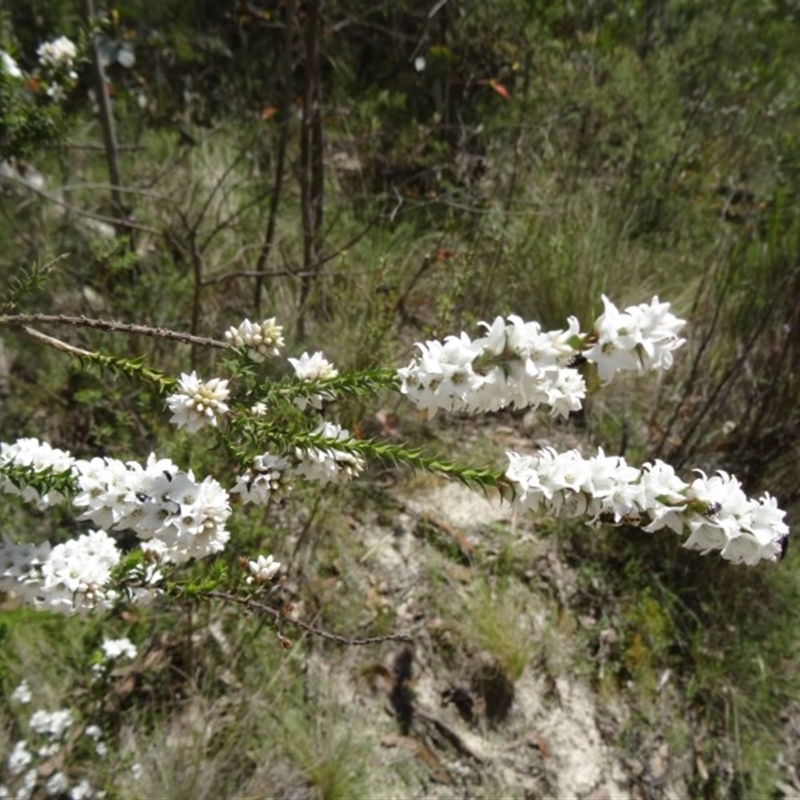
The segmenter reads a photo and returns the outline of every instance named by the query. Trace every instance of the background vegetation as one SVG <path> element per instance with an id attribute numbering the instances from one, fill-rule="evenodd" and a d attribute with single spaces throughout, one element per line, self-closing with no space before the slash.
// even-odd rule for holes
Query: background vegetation
<path id="1" fill-rule="evenodd" d="M 800 3 L 790 0 L 551 0 L 430 0 L 109 0 L 94 42 L 108 79 L 114 126 L 110 133 L 88 55 L 66 107 L 71 126 L 59 144 L 4 162 L 0 179 L 0 271 L 5 286 L 23 268 L 68 254 L 24 310 L 115 319 L 213 336 L 245 317 L 276 316 L 287 326 L 290 350 L 321 350 L 341 367 L 401 365 L 415 341 L 475 327 L 478 320 L 512 312 L 557 328 L 573 313 L 586 324 L 599 310 L 601 292 L 623 306 L 658 294 L 689 320 L 688 344 L 677 366 L 662 382 L 630 381 L 593 393 L 584 413 L 565 425 L 512 413 L 485 420 L 423 420 L 390 397 L 380 408 L 342 408 L 347 423 L 363 435 L 386 435 L 480 463 L 500 459 L 505 446 L 599 446 L 635 461 L 659 456 L 681 469 L 729 470 L 754 494 L 769 490 L 796 516 L 800 419 L 797 378 L 800 361 Z M 304 494 L 258 518 L 237 513 L 232 565 L 238 553 L 272 552 L 289 566 L 288 593 L 307 619 L 343 633 L 410 630 L 416 638 L 414 669 L 465 680 L 485 708 L 471 719 L 502 741 L 524 674 L 584 681 L 602 703 L 623 702 L 630 712 L 609 737 L 615 750 L 635 761 L 661 735 L 675 755 L 662 782 L 627 762 L 626 785 L 644 798 L 664 795 L 669 780 L 697 797 L 779 797 L 800 791 L 797 774 L 797 558 L 749 571 L 679 550 L 678 543 L 622 529 L 595 533 L 538 519 L 495 524 L 470 548 L 426 518 L 414 530 L 425 561 L 416 601 L 428 609 L 413 625 L 399 613 L 400 590 L 371 579 L 365 525 L 392 527 L 407 511 L 395 492 L 429 490 L 426 480 L 375 469 L 348 489 Z M 110 620 L 59 620 L 17 608 L 9 598 L 0 616 L 0 683 L 6 699 L 23 675 L 40 686 L 42 703 L 73 702 L 99 716 L 116 745 L 114 759 L 77 758 L 73 769 L 117 797 L 374 796 L 384 786 L 421 796 L 434 782 L 461 797 L 426 756 L 375 766 L 379 737 L 403 730 L 403 658 L 390 648 L 354 652 L 309 636 L 282 650 L 269 626 L 229 609 L 193 606 L 129 612 Z M 140 458 L 151 450 L 223 477 L 217 454 L 167 429 L 161 400 L 129 382 L 82 371 L 59 354 L 8 329 L 0 343 L 0 433 L 4 441 L 34 435 L 77 454 Z M 89 31 L 90 2 L 10 0 L 0 6 L 0 44 L 25 66 L 42 40 Z M 73 345 L 146 358 L 169 375 L 194 368 L 213 375 L 215 355 L 156 340 L 61 326 L 57 334 Z M 127 634 L 141 646 L 135 669 L 93 696 L 84 676 L 102 633 Z M 382 719 L 382 691 L 359 701 L 380 717 L 364 737 L 342 722 L 342 681 L 388 684 L 396 720 Z M 18 737 L 18 710 L 0 701 L 0 753 Z M 32 515 L 11 505 L 0 510 L 5 534 L 26 536 Z M 37 535 L 68 536 L 68 521 L 35 518 Z M 530 796 L 546 796 L 558 783 L 544 769 Z M 484 775 L 470 791 L 492 796 L 505 788 Z M 331 671 L 346 656 L 349 674 Z"/>

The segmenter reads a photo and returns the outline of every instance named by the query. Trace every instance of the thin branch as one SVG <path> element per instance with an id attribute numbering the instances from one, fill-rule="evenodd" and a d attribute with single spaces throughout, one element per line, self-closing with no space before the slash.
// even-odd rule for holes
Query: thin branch
<path id="1" fill-rule="evenodd" d="M 15 327 L 22 327 L 30 323 L 65 325 L 147 336 L 183 342 L 189 344 L 222 349 L 226 349 L 230 346 L 225 342 L 206 337 L 192 335 L 163 328 L 155 328 L 147 326 L 89 318 L 82 316 L 77 317 L 62 315 L 30 314 L 0 316 L 0 326 Z"/>
<path id="2" fill-rule="evenodd" d="M 86 210 L 65 201 L 45 191 L 36 188 L 24 181 L 4 174 L 0 179 L 0 183 L 9 183 L 21 187 L 38 196 L 58 206 L 79 216 L 110 224 L 116 228 L 120 225 L 167 239 L 171 239 L 170 234 L 130 220 L 100 214 Z"/>
<path id="3" fill-rule="evenodd" d="M 350 276 L 359 274 L 364 275 L 373 274 L 369 271 L 340 273 L 320 273 L 319 267 L 338 257 L 356 245 L 382 217 L 381 213 L 371 219 L 364 228 L 347 242 L 335 251 L 327 255 L 321 257 L 307 269 L 298 271 L 284 270 L 268 272 L 257 271 L 239 271 L 203 279 L 204 285 L 221 282 L 234 278 L 261 277 L 293 277 L 297 278 L 318 277 L 331 277 L 345 275 Z"/>
<path id="4" fill-rule="evenodd" d="M 85 358 L 91 358 L 94 354 L 81 348 L 76 347 L 53 337 L 44 334 L 34 329 L 27 326 L 22 326 L 22 330 L 29 336 L 49 346 L 72 355 Z"/>
<path id="5" fill-rule="evenodd" d="M 113 187 L 121 194 L 130 194 L 144 197 L 150 199 L 161 200 L 167 202 L 175 202 L 175 198 L 152 190 L 134 186 L 119 187 Z M 111 184 L 102 182 L 78 182 L 63 184 L 56 189 L 61 192 L 71 192 L 91 190 L 108 191 L 112 188 Z"/>
<path id="6" fill-rule="evenodd" d="M 259 204 L 272 193 L 271 189 L 259 193 L 249 200 L 245 202 L 225 218 L 217 223 L 215 227 L 208 233 L 203 241 L 200 245 L 200 250 L 204 251 L 215 237 L 222 231 L 226 229 L 233 221 L 254 206 Z"/>
<path id="7" fill-rule="evenodd" d="M 268 278 L 277 277 L 289 277 L 300 279 L 306 277 L 335 278 L 373 275 L 374 271 L 366 270 L 362 271 L 332 272 L 321 273 L 316 271 L 297 271 L 286 269 L 266 272 L 244 271 L 236 271 L 213 277 L 204 279 L 204 285 L 224 282 L 230 280 L 241 278 L 253 278 L 264 277 Z"/>
<path id="8" fill-rule="evenodd" d="M 60 149 L 77 150 L 92 150 L 101 151 L 105 150 L 105 146 L 100 144 L 87 142 L 68 142 L 59 146 Z M 117 151 L 140 151 L 146 149 L 141 145 L 127 145 L 117 144 Z"/>
<path id="9" fill-rule="evenodd" d="M 294 620 L 286 616 L 279 610 L 254 600 L 241 597 L 226 592 L 210 591 L 203 594 L 207 597 L 239 605 L 251 610 L 259 611 L 270 616 L 276 620 L 286 623 L 306 632 L 327 640 L 348 646 L 362 646 L 381 643 L 389 641 L 400 641 L 413 643 L 413 639 L 409 634 L 403 633 L 360 638 L 342 636 L 313 626 L 298 620 Z"/>
<path id="10" fill-rule="evenodd" d="M 218 192 L 223 188 L 227 179 L 248 155 L 244 147 L 224 170 L 218 179 L 202 205 L 195 222 L 190 227 L 191 232 L 195 233 L 197 232 Z M 208 238 L 202 248 L 203 250 L 210 240 Z M 215 228 L 211 238 L 217 233 Z"/>

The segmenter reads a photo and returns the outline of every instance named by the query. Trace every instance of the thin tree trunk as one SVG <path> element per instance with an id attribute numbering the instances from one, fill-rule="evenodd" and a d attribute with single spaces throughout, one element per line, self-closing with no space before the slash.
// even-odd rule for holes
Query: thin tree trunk
<path id="1" fill-rule="evenodd" d="M 90 41 L 91 56 L 95 89 L 98 106 L 98 114 L 102 129 L 107 166 L 111 188 L 111 200 L 113 215 L 119 222 L 115 226 L 118 235 L 131 234 L 125 222 L 125 211 L 120 190 L 122 186 L 119 158 L 119 150 L 116 136 L 114 120 L 108 94 L 105 73 L 100 55 L 97 37 L 93 35 Z M 90 26 L 95 19 L 94 0 L 85 0 L 85 13 L 87 22 Z"/>
<path id="2" fill-rule="evenodd" d="M 305 31 L 305 78 L 301 140 L 301 191 L 303 242 L 303 269 L 304 275 L 301 280 L 297 328 L 298 339 L 302 341 L 305 337 L 305 323 L 314 274 L 320 267 L 321 236 L 324 202 L 324 147 L 321 108 L 320 44 L 321 32 L 321 0 L 309 0 L 306 10 Z"/>
<path id="3" fill-rule="evenodd" d="M 285 171 L 286 155 L 290 130 L 293 94 L 294 31 L 296 12 L 295 0 L 286 0 L 283 64 L 283 84 L 279 106 L 278 121 L 279 127 L 273 192 L 271 199 L 267 227 L 255 269 L 259 274 L 256 279 L 254 291 L 254 319 L 261 318 L 261 305 L 266 267 L 275 239 L 275 233 Z"/>

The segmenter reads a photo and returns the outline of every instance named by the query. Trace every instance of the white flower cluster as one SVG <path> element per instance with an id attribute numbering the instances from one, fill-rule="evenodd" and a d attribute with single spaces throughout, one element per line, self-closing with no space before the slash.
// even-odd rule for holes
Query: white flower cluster
<path id="1" fill-rule="evenodd" d="M 607 297 L 603 296 L 604 312 L 594 324 L 594 346 L 583 354 L 586 358 L 597 365 L 599 376 L 604 383 L 609 382 L 617 371 L 635 370 L 640 374 L 650 370 L 666 370 L 672 366 L 674 351 L 686 342 L 677 335 L 686 323 L 669 312 L 670 303 L 660 303 L 656 295 L 650 303 L 631 306 L 620 312 Z"/>
<path id="2" fill-rule="evenodd" d="M 82 460 L 75 463 L 79 492 L 73 501 L 76 506 L 86 509 L 79 518 L 89 520 L 109 531 L 133 530 L 142 542 L 143 549 L 157 554 L 162 561 L 182 563 L 192 558 L 200 558 L 223 550 L 230 536 L 225 526 L 230 513 L 229 496 L 217 481 L 208 477 L 198 484 L 191 471 L 184 472 L 168 459 L 158 459 L 151 454 L 144 468 L 136 462 L 124 463 L 115 459 L 97 457 L 87 461 Z"/>
<path id="3" fill-rule="evenodd" d="M 70 454 L 35 438 L 22 438 L 12 444 L 0 443 L 0 466 L 28 467 L 37 472 L 49 470 L 55 473 L 70 472 L 75 461 Z M 42 497 L 34 487 L 28 486 L 21 490 L 6 476 L 0 474 L 0 487 L 6 493 L 19 495 L 27 502 L 34 503 L 41 508 L 64 502 L 64 495 L 55 490 L 51 490 Z"/>
<path id="4" fill-rule="evenodd" d="M 293 358 L 288 359 L 295 371 L 295 377 L 299 380 L 309 382 L 326 380 L 338 376 L 338 370 L 326 359 L 320 350 L 310 356 L 306 351 L 301 355 L 299 359 Z M 333 399 L 332 394 L 321 392 L 308 397 L 296 397 L 294 403 L 302 412 L 309 406 L 315 409 L 320 410 L 324 401 Z"/>
<path id="5" fill-rule="evenodd" d="M 53 547 L 48 542 L 40 545 L 15 544 L 5 539 L 0 542 L 0 590 L 11 590 L 28 602 L 66 612 L 106 609 L 119 598 L 108 586 L 112 571 L 122 558 L 116 542 L 107 532 L 132 530 L 142 542 L 142 549 L 157 555 L 160 562 L 180 563 L 222 551 L 230 537 L 226 525 L 230 512 L 229 496 L 217 481 L 208 477 L 198 484 L 192 472 L 183 472 L 171 461 L 150 456 L 145 465 L 108 458 L 76 460 L 66 453 L 41 445 L 35 440 L 23 440 L 12 445 L 2 445 L 1 452 L 7 456 L 5 463 L 32 465 L 38 469 L 53 468 L 62 473 L 68 465 L 77 490 L 73 503 L 84 511 L 78 519 L 91 521 L 100 528 Z M 152 564 L 141 577 L 145 588 L 157 584 L 162 576 Z M 146 588 L 133 590 L 133 599 L 144 600 L 151 595 Z M 38 493 L 31 494 L 21 493 L 32 501 L 40 500 Z M 31 454 L 45 454 L 37 460 Z M 46 495 L 50 503 L 54 492 Z"/>
<path id="6" fill-rule="evenodd" d="M 311 357 L 306 351 L 301 355 L 299 359 L 289 358 L 288 360 L 294 368 L 296 377 L 300 380 L 307 381 L 323 380 L 335 377 L 339 374 L 337 369 L 326 359 L 321 351 L 317 351 Z"/>
<path id="7" fill-rule="evenodd" d="M 105 661 L 109 662 L 124 658 L 128 660 L 133 660 L 137 654 L 137 648 L 128 637 L 122 637 L 118 639 L 111 639 L 105 638 L 101 646 Z"/>
<path id="8" fill-rule="evenodd" d="M 52 712 L 40 710 L 33 713 L 27 722 L 36 746 L 32 752 L 29 748 L 29 742 L 24 739 L 18 740 L 6 762 L 6 768 L 10 776 L 19 780 L 19 784 L 15 797 L 28 798 L 32 796 L 38 781 L 38 771 L 34 763 L 54 756 L 62 747 L 73 722 L 71 713 L 67 708 Z M 66 790 L 69 786 L 66 776 L 63 772 L 55 772 L 49 778 L 46 786 L 47 796 L 55 796 Z"/>
<path id="9" fill-rule="evenodd" d="M 35 91 L 38 86 L 43 86 L 48 96 L 55 102 L 61 102 L 67 98 L 67 89 L 75 85 L 79 74 L 73 69 L 77 55 L 77 49 L 74 43 L 66 37 L 62 36 L 53 41 L 42 44 L 37 51 L 41 69 L 33 75 L 33 79 L 26 87 Z M 7 51 L 0 49 L 0 72 L 18 81 L 27 77 L 16 61 Z"/>
<path id="10" fill-rule="evenodd" d="M 108 675 L 110 671 L 120 659 L 133 660 L 137 654 L 136 646 L 126 637 L 122 637 L 118 639 L 112 639 L 104 638 L 101 646 L 102 656 L 100 660 L 92 665 L 92 672 L 98 679 Z"/>
<path id="11" fill-rule="evenodd" d="M 549 406 L 553 415 L 564 416 L 580 408 L 586 389 L 582 376 L 568 364 L 580 354 L 597 365 L 601 377 L 605 382 L 619 370 L 667 369 L 672 365 L 672 352 L 685 342 L 676 333 L 684 323 L 669 312 L 669 303 L 659 303 L 657 297 L 648 304 L 631 307 L 620 313 L 604 295 L 604 313 L 595 324 L 594 333 L 581 334 L 577 319 L 570 317 L 567 330 L 545 332 L 537 322 L 526 322 L 517 316 L 498 317 L 491 323 L 482 323 L 487 335 L 473 341 L 465 333 L 417 344 L 420 354 L 406 367 L 398 370 L 402 391 L 413 402 L 433 415 L 440 409 L 452 412 L 486 412 L 512 406 L 519 408 Z"/>
<path id="12" fill-rule="evenodd" d="M 40 568 L 48 558 L 52 548 L 48 542 L 39 545 L 27 544 L 15 544 L 4 537 L 0 544 L 0 591 L 13 591 L 28 602 L 34 602 L 41 575 Z"/>
<path id="13" fill-rule="evenodd" d="M 70 78 L 77 79 L 77 73 L 72 72 L 72 67 L 77 57 L 77 49 L 75 44 L 66 36 L 61 36 L 54 40 L 40 45 L 37 51 L 37 55 L 42 66 L 57 70 L 70 70 Z"/>
<path id="14" fill-rule="evenodd" d="M 294 470 L 299 477 L 323 484 L 346 481 L 360 474 L 366 468 L 363 456 L 338 448 L 339 443 L 352 441 L 352 436 L 348 431 L 333 423 L 324 422 L 311 433 L 326 440 L 326 447 L 295 448 L 297 463 Z"/>
<path id="15" fill-rule="evenodd" d="M 32 701 L 32 693 L 26 680 L 23 680 L 10 695 L 10 701 L 25 705 Z"/>
<path id="16" fill-rule="evenodd" d="M 52 548 L 48 542 L 38 546 L 17 545 L 5 539 L 0 544 L 0 590 L 12 591 L 29 603 L 68 613 L 75 611 L 104 610 L 110 607 L 118 595 L 107 587 L 111 572 L 121 558 L 116 542 L 103 531 L 91 531 Z"/>
<path id="17" fill-rule="evenodd" d="M 195 371 L 190 374 L 183 373 L 178 383 L 180 391 L 167 397 L 167 404 L 172 413 L 171 421 L 179 428 L 184 428 L 190 432 L 194 432 L 207 425 L 217 427 L 218 417 L 227 413 L 229 409 L 225 402 L 229 396 L 228 381 L 217 378 L 206 381 L 199 379 Z"/>
<path id="18" fill-rule="evenodd" d="M 29 724 L 30 728 L 36 733 L 52 740 L 61 740 L 68 731 L 72 723 L 72 715 L 69 709 L 63 709 L 53 712 L 49 712 L 42 710 L 37 711 L 30 717 Z"/>
<path id="19" fill-rule="evenodd" d="M 54 770 L 52 765 L 59 762 L 64 752 L 73 744 L 67 742 L 75 727 L 72 713 L 68 708 L 55 711 L 36 710 L 27 720 L 28 738 L 17 740 L 10 754 L 0 766 L 5 768 L 7 781 L 0 785 L 0 798 L 13 798 L 17 800 L 29 800 L 33 797 L 68 797 L 72 800 L 91 800 L 105 797 L 105 792 L 95 792 L 86 778 L 71 786 L 68 775 L 61 769 Z M 99 755 L 108 751 L 105 743 L 99 741 L 102 734 L 97 725 L 88 725 L 83 732 L 95 742 Z M 27 684 L 23 681 L 11 695 L 12 702 L 28 703 L 30 699 Z"/>
<path id="20" fill-rule="evenodd" d="M 267 505 L 274 496 L 287 493 L 289 489 L 289 485 L 286 479 L 286 472 L 289 466 L 288 459 L 276 456 L 265 452 L 254 459 L 252 468 L 245 471 L 238 479 L 231 492 L 240 495 L 243 504 L 251 503 L 261 505 Z"/>
<path id="21" fill-rule="evenodd" d="M 283 337 L 283 327 L 277 324 L 275 318 L 271 318 L 260 323 L 252 323 L 249 319 L 245 319 L 238 327 L 232 327 L 225 333 L 225 337 L 232 348 L 246 352 L 248 356 L 253 362 L 260 363 L 270 356 L 278 356 L 285 343 Z"/>
<path id="22" fill-rule="evenodd" d="M 67 611 L 84 609 L 105 610 L 115 601 L 117 594 L 107 587 L 113 568 L 119 563 L 121 555 L 116 543 L 104 530 L 95 530 L 54 546 L 48 558 L 41 566 L 41 583 L 39 595 L 44 597 L 48 605 L 54 609 Z"/>
<path id="23" fill-rule="evenodd" d="M 550 406 L 554 415 L 566 416 L 571 412 L 579 409 L 587 391 L 582 376 L 566 364 L 578 353 L 570 342 L 578 333 L 578 321 L 571 317 L 567 331 L 543 332 L 537 322 L 525 322 L 517 316 L 508 316 L 507 321 L 498 316 L 492 324 L 482 323 L 487 335 L 473 341 L 463 332 L 458 336 L 447 336 L 443 342 L 434 340 L 416 344 L 421 353 L 407 367 L 397 370 L 401 381 L 401 392 L 432 416 L 440 409 L 452 412 L 487 412 L 513 406 L 518 408 Z"/>
<path id="24" fill-rule="evenodd" d="M 683 482 L 669 465 L 659 460 L 638 469 L 627 464 L 623 458 L 605 455 L 601 449 L 593 458 L 583 458 L 577 450 L 560 453 L 548 448 L 531 457 L 508 452 L 509 464 L 506 474 L 515 487 L 515 502 L 522 507 L 570 517 L 587 516 L 592 521 L 636 525 L 649 532 L 668 527 L 680 535 L 690 534 L 682 546 L 707 553 L 717 549 L 726 560 L 752 565 L 763 559 L 774 560 L 780 555 L 782 541 L 790 532 L 783 520 L 785 513 L 768 493 L 755 500 L 748 499 L 737 480 L 723 471 L 710 478 L 698 471 L 699 476 L 690 484 Z"/>
<path id="25" fill-rule="evenodd" d="M 49 78 L 53 78 L 47 83 L 46 91 L 49 97 L 57 103 L 63 102 L 67 96 L 66 89 L 73 85 L 78 78 L 78 74 L 73 67 L 77 56 L 77 49 L 74 43 L 64 35 L 52 41 L 43 44 L 36 50 L 43 73 Z"/>
<path id="26" fill-rule="evenodd" d="M 239 495 L 244 504 L 266 505 L 276 497 L 285 496 L 291 489 L 291 478 L 298 478 L 323 484 L 347 481 L 361 473 L 366 466 L 362 456 L 342 449 L 339 444 L 353 440 L 351 434 L 337 425 L 323 422 L 310 435 L 326 439 L 326 446 L 296 447 L 292 457 L 280 457 L 267 452 L 254 458 L 252 467 L 239 476 L 230 493 Z"/>

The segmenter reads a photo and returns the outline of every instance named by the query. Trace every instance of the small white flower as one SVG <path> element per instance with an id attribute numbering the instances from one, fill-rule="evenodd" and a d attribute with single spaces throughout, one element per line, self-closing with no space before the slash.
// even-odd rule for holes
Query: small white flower
<path id="1" fill-rule="evenodd" d="M 49 470 L 55 473 L 70 472 L 75 460 L 68 452 L 54 448 L 50 445 L 35 438 L 21 438 L 12 444 L 0 443 L 0 465 L 11 465 L 31 468 L 37 472 Z M 0 475 L 0 486 L 4 492 L 19 495 L 26 501 L 36 503 L 41 509 L 64 501 L 64 497 L 59 491 L 51 490 L 42 498 L 37 490 L 30 486 L 21 491 L 6 477 Z"/>
<path id="2" fill-rule="evenodd" d="M 192 473 L 180 472 L 173 476 L 161 500 L 167 512 L 162 525 L 143 543 L 142 548 L 162 560 L 174 563 L 183 563 L 193 558 L 200 558 L 222 551 L 231 535 L 225 527 L 231 509 L 229 495 L 216 480 L 206 477 L 201 484 L 196 482 Z"/>
<path id="3" fill-rule="evenodd" d="M 12 693 L 10 699 L 21 704 L 29 704 L 32 698 L 32 694 L 26 680 L 23 680 Z"/>
<path id="4" fill-rule="evenodd" d="M 70 709 L 61 709 L 61 710 L 50 712 L 43 710 L 36 711 L 29 719 L 29 724 L 32 730 L 39 734 L 55 740 L 61 739 L 71 726 L 72 722 L 72 715 Z"/>
<path id="5" fill-rule="evenodd" d="M 23 74 L 14 58 L 4 50 L 0 50 L 0 64 L 4 72 L 12 78 L 19 79 L 23 77 Z"/>
<path id="6" fill-rule="evenodd" d="M 324 422 L 313 431 L 312 435 L 322 437 L 328 446 L 324 447 L 296 448 L 295 455 L 297 461 L 295 472 L 304 479 L 325 484 L 331 482 L 346 481 L 360 474 L 365 469 L 365 461 L 361 455 L 338 448 L 339 443 L 353 441 L 350 433 L 335 424 Z"/>
<path id="7" fill-rule="evenodd" d="M 69 785 L 67 776 L 62 771 L 57 771 L 47 780 L 45 788 L 49 797 L 56 797 L 65 793 Z"/>
<path id="8" fill-rule="evenodd" d="M 67 97 L 67 93 L 63 85 L 56 82 L 52 82 L 46 86 L 46 93 L 51 100 L 56 103 L 63 103 Z"/>
<path id="9" fill-rule="evenodd" d="M 260 323 L 252 323 L 249 319 L 245 319 L 238 327 L 231 327 L 225 334 L 226 339 L 233 348 L 246 351 L 252 361 L 259 363 L 269 356 L 278 356 L 285 343 L 283 337 L 283 327 L 277 324 L 275 318 L 271 318 Z"/>
<path id="10" fill-rule="evenodd" d="M 289 358 L 288 360 L 294 368 L 296 377 L 300 380 L 307 381 L 312 381 L 323 380 L 335 377 L 339 374 L 330 362 L 326 359 L 321 351 L 319 351 L 310 356 L 306 351 L 301 355 L 299 359 Z"/>
<path id="11" fill-rule="evenodd" d="M 77 49 L 74 43 L 64 35 L 52 41 L 42 44 L 37 51 L 37 55 L 42 66 L 46 66 L 56 69 L 70 69 L 72 66 L 77 56 Z"/>
<path id="12" fill-rule="evenodd" d="M 104 639 L 101 648 L 107 661 L 112 661 L 123 657 L 131 660 L 135 658 L 137 654 L 137 650 L 134 644 L 126 636 L 118 639 Z"/>
<path id="13" fill-rule="evenodd" d="M 299 359 L 290 358 L 288 359 L 294 368 L 296 377 L 300 380 L 309 382 L 320 381 L 335 377 L 339 374 L 337 369 L 325 358 L 322 352 L 318 351 L 311 356 L 305 351 Z M 302 412 L 309 406 L 320 411 L 324 401 L 334 399 L 333 394 L 329 392 L 319 392 L 308 397 L 299 396 L 294 399 L 295 404 Z"/>
<path id="14" fill-rule="evenodd" d="M 15 800 L 30 800 L 36 787 L 38 780 L 38 771 L 36 768 L 32 768 L 25 773 L 20 784 L 17 789 L 15 796 Z"/>
<path id="15" fill-rule="evenodd" d="M 415 345 L 421 353 L 408 366 L 397 371 L 401 381 L 400 391 L 408 396 L 410 400 L 433 416 L 440 409 L 452 412 L 468 410 L 473 402 L 475 394 L 488 381 L 473 370 L 473 363 L 482 353 L 481 341 L 472 342 L 465 332 L 457 336 L 447 336 L 443 342 L 433 340 Z"/>
<path id="16" fill-rule="evenodd" d="M 279 572 L 281 566 L 280 562 L 275 561 L 272 555 L 264 556 L 258 555 L 256 561 L 248 561 L 248 568 L 256 582 L 262 583 L 271 580 L 273 576 Z M 250 577 L 247 582 L 251 582 Z"/>
<path id="17" fill-rule="evenodd" d="M 98 725 L 94 724 L 90 724 L 84 729 L 84 734 L 94 741 L 98 741 L 102 736 L 102 731 Z"/>
<path id="18" fill-rule="evenodd" d="M 250 503 L 265 505 L 277 494 L 282 494 L 289 490 L 289 486 L 285 478 L 285 474 L 288 467 L 288 459 L 265 453 L 254 458 L 252 469 L 247 470 L 239 477 L 235 486 L 231 489 L 231 493 L 239 494 L 243 503 Z"/>
<path id="19" fill-rule="evenodd" d="M 651 522 L 643 526 L 644 531 L 653 532 L 667 526 L 680 535 L 683 531 L 685 522 L 683 513 L 687 502 L 685 493 L 689 486 L 677 476 L 673 468 L 664 462 L 657 459 L 653 464 L 645 464 L 642 473 L 642 485 L 645 492 L 645 505 Z"/>
<path id="20" fill-rule="evenodd" d="M 195 371 L 190 374 L 183 374 L 178 384 L 180 391 L 167 397 L 167 403 L 173 414 L 170 421 L 175 423 L 178 428 L 184 428 L 190 432 L 195 432 L 206 425 L 217 426 L 218 417 L 227 413 L 229 409 L 225 402 L 229 395 L 228 381 L 216 378 L 205 382 L 198 378 Z"/>
<path id="21" fill-rule="evenodd" d="M 714 550 L 723 550 L 729 541 L 725 529 L 711 520 L 700 517 L 688 521 L 688 527 L 691 533 L 682 546 L 688 549 L 700 551 L 704 555 Z"/>
<path id="22" fill-rule="evenodd" d="M 20 774 L 30 763 L 33 757 L 31 753 L 27 750 L 27 743 L 23 740 L 18 740 L 16 743 L 6 763 L 7 768 L 12 777 Z"/>
<path id="23" fill-rule="evenodd" d="M 628 307 L 622 313 L 604 294 L 603 299 L 604 312 L 595 323 L 596 344 L 584 353 L 585 357 L 597 365 L 599 376 L 604 383 L 608 383 L 617 371 L 635 371 L 641 374 L 646 371 L 669 369 L 673 362 L 673 352 L 686 342 L 678 336 L 679 330 L 685 325 L 685 321 L 677 318 L 669 311 L 670 303 L 660 303 L 655 296 L 649 305 L 643 304 Z"/>
<path id="24" fill-rule="evenodd" d="M 87 779 L 84 779 L 69 790 L 69 796 L 70 800 L 92 800 L 95 796 L 94 791 Z"/>

